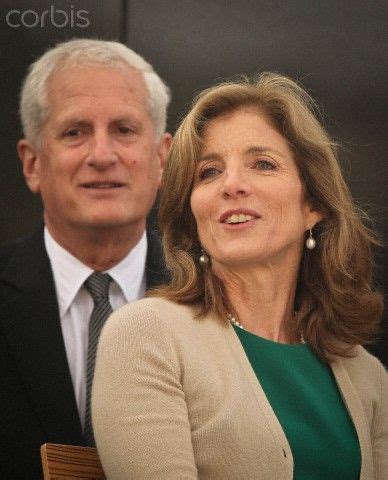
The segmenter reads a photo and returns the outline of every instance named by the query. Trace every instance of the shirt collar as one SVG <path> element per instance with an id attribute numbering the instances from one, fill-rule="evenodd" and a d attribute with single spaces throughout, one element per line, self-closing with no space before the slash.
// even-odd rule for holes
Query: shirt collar
<path id="1" fill-rule="evenodd" d="M 44 233 L 44 238 L 46 250 L 49 257 L 54 278 L 59 308 L 60 317 L 62 318 L 74 300 L 75 297 L 85 281 L 93 271 L 91 268 L 84 264 L 65 249 L 53 238 L 45 226 Z M 145 231 L 140 240 L 124 259 L 116 265 L 103 273 L 109 273 L 113 279 L 121 289 L 127 302 L 133 301 L 138 298 L 144 284 L 147 247 L 147 239 Z"/>
<path id="2" fill-rule="evenodd" d="M 127 302 L 133 301 L 143 296 L 144 292 L 145 278 L 145 272 L 147 249 L 147 238 L 145 230 L 140 240 L 124 259 L 112 268 L 107 271 L 113 279 L 120 287 L 124 295 Z"/>

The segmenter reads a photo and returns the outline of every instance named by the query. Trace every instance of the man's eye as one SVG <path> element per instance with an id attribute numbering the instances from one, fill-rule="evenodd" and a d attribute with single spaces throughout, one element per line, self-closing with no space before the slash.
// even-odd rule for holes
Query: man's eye
<path id="1" fill-rule="evenodd" d="M 206 168 L 205 168 L 200 171 L 198 176 L 200 180 L 204 180 L 208 178 L 212 177 L 216 175 L 220 172 L 219 169 L 218 169 L 214 167 L 208 167 Z"/>
<path id="2" fill-rule="evenodd" d="M 64 134 L 65 137 L 78 137 L 80 135 L 81 131 L 78 129 L 68 129 Z"/>
<path id="3" fill-rule="evenodd" d="M 118 128 L 118 132 L 125 135 L 129 135 L 135 133 L 135 130 L 133 128 L 126 126 L 119 126 Z"/>
<path id="4" fill-rule="evenodd" d="M 272 162 L 268 160 L 260 159 L 256 161 L 255 160 L 254 167 L 255 168 L 259 170 L 274 170 L 276 169 L 276 165 Z"/>

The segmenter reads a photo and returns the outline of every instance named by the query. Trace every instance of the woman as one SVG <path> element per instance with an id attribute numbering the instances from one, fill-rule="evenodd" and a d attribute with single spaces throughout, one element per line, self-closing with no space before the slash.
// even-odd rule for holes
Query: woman
<path id="1" fill-rule="evenodd" d="M 103 332 L 98 353 L 94 392 L 94 423 L 97 446 L 109 479 L 300 479 L 382 480 L 388 478 L 388 380 L 382 365 L 359 345 L 372 340 L 383 304 L 380 295 L 371 289 L 371 245 L 377 241 L 357 215 L 335 157 L 333 145 L 314 114 L 312 99 L 294 81 L 276 74 L 262 74 L 257 81 L 223 84 L 202 93 L 178 129 L 164 176 L 160 215 L 166 259 L 172 273 L 172 282 L 149 298 L 129 305 L 112 315 Z"/>

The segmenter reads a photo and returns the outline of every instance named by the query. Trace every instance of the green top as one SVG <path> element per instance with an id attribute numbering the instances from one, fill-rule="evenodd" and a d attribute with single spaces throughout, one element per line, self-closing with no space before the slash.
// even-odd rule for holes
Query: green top
<path id="1" fill-rule="evenodd" d="M 356 431 L 341 396 L 331 370 L 328 365 L 319 360 L 306 344 L 291 345 L 278 343 L 255 335 L 235 326 L 235 330 L 259 381 L 283 429 L 292 450 L 294 461 L 294 480 L 359 480 L 361 461 L 360 449 Z"/>

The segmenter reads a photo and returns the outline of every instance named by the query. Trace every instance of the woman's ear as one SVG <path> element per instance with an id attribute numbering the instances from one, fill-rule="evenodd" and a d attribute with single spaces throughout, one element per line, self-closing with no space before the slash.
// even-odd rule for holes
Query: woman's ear
<path id="1" fill-rule="evenodd" d="M 305 229 L 308 230 L 313 228 L 314 226 L 325 218 L 325 214 L 319 209 L 309 201 L 306 203 L 305 220 L 306 220 L 305 225 Z"/>

